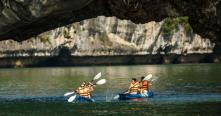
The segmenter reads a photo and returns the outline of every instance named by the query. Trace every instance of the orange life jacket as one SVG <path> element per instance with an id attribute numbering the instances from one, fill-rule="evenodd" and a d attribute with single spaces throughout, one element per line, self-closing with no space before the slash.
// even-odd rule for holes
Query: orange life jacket
<path id="1" fill-rule="evenodd" d="M 144 80 L 140 82 L 140 89 L 144 90 L 148 90 L 149 88 L 149 82 L 146 80 Z"/>
<path id="2" fill-rule="evenodd" d="M 131 83 L 131 88 L 130 86 L 129 93 L 131 93 L 138 92 L 139 88 L 139 83 L 137 82 L 133 83 Z"/>
<path id="3" fill-rule="evenodd" d="M 86 87 L 82 87 L 84 88 L 81 87 L 79 88 L 78 89 L 78 94 L 83 97 L 88 98 L 90 98 L 91 94 L 90 96 L 90 92 L 88 88 Z"/>
<path id="4" fill-rule="evenodd" d="M 88 86 L 88 91 L 89 97 L 90 99 L 92 95 L 91 94 L 92 90 L 93 92 L 94 90 L 93 86 L 89 87 Z"/>

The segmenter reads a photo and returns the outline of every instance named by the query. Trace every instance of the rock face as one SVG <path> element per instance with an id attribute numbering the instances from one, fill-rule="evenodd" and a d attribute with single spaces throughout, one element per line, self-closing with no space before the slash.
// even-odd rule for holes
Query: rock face
<path id="1" fill-rule="evenodd" d="M 132 20 L 133 22 L 140 23 L 145 23 L 151 21 L 160 21 L 166 17 L 187 16 L 190 18 L 190 23 L 193 28 L 194 32 L 196 32 L 202 36 L 207 37 L 214 41 L 219 45 L 221 36 L 220 32 L 221 30 L 221 0 L 156 0 L 0 0 L 0 36 L 1 40 L 8 39 L 10 38 L 16 40 L 21 41 L 45 31 L 64 25 L 90 18 L 95 17 L 102 15 L 109 16 L 116 16 L 119 18 Z"/>
<path id="2" fill-rule="evenodd" d="M 18 42 L 11 40 L 1 41 L 0 43 L 1 57 L 16 56 L 57 56 L 63 50 L 62 52 L 67 53 L 74 56 L 91 56 L 114 55 L 136 55 L 159 54 L 194 54 L 212 53 L 214 45 L 209 39 L 205 38 L 193 33 L 188 23 L 188 18 L 184 17 L 171 19 L 170 18 L 166 19 L 161 22 L 151 22 L 143 24 L 136 24 L 130 21 L 117 19 L 116 17 L 107 17 L 102 16 L 95 18 L 78 22 L 46 32 L 22 42 Z"/>
<path id="3" fill-rule="evenodd" d="M 71 12 L 81 9 L 90 3 L 92 0 L 60 0 L 1 0 L 0 3 L 0 38 L 3 39 L 7 39 L 12 38 L 19 41 L 19 40 L 23 40 L 27 37 L 33 36 L 40 33 L 52 28 L 69 23 L 72 18 L 70 17 L 74 17 Z M 48 23 L 49 20 L 52 23 Z"/>

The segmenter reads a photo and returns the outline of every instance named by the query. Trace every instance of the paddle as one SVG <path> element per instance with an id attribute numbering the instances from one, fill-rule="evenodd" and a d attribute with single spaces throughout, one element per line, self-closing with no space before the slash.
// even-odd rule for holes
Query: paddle
<path id="1" fill-rule="evenodd" d="M 106 79 L 102 79 L 98 81 L 93 85 L 102 85 L 106 83 Z M 76 99 L 76 95 L 72 96 L 68 99 L 68 102 L 72 102 Z"/>
<path id="2" fill-rule="evenodd" d="M 153 77 L 152 74 L 150 74 L 146 76 L 143 80 L 149 80 Z"/>
<path id="3" fill-rule="evenodd" d="M 150 80 L 153 76 L 154 75 L 150 74 L 146 76 L 143 80 Z M 115 99 L 119 99 L 119 97 L 121 96 L 117 95 L 113 98 Z"/>
<path id="4" fill-rule="evenodd" d="M 101 72 L 99 73 L 95 76 L 91 82 L 93 82 L 95 80 L 99 79 L 101 76 Z M 68 96 L 75 93 L 74 91 L 72 92 L 68 92 L 64 94 L 64 96 Z"/>
<path id="5" fill-rule="evenodd" d="M 106 79 L 102 79 L 98 81 L 94 84 L 97 85 L 102 85 L 106 83 Z"/>
<path id="6" fill-rule="evenodd" d="M 101 76 L 101 72 L 99 73 L 95 76 L 91 82 L 93 82 L 95 80 L 99 79 Z"/>
<path id="7" fill-rule="evenodd" d="M 75 93 L 76 92 L 68 92 L 64 94 L 64 96 L 68 96 Z"/>
<path id="8" fill-rule="evenodd" d="M 117 94 L 114 98 L 114 100 L 119 99 L 120 96 L 118 95 Z"/>
<path id="9" fill-rule="evenodd" d="M 68 99 L 68 102 L 72 102 L 76 99 L 76 95 L 72 96 Z"/>

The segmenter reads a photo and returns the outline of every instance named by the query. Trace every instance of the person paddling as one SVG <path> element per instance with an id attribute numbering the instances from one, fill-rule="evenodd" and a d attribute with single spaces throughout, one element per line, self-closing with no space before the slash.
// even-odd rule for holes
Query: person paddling
<path id="1" fill-rule="evenodd" d="M 132 78 L 132 80 L 129 88 L 127 92 L 128 93 L 133 94 L 137 94 L 139 89 L 139 81 L 138 83 L 136 78 Z"/>
<path id="2" fill-rule="evenodd" d="M 76 90 L 76 93 L 80 94 L 79 95 L 79 96 L 91 99 L 91 92 L 94 91 L 94 87 L 93 89 L 94 85 L 90 82 L 86 84 L 86 82 L 83 82 L 80 87 Z"/>
<path id="3" fill-rule="evenodd" d="M 75 91 L 76 93 L 83 97 L 88 97 L 86 90 L 86 82 L 84 82 L 79 86 L 81 87 L 78 87 Z"/>
<path id="4" fill-rule="evenodd" d="M 89 82 L 88 82 L 87 86 L 89 98 L 92 98 L 92 96 L 91 92 L 95 91 L 94 90 L 95 85 L 93 83 Z"/>
<path id="5" fill-rule="evenodd" d="M 86 82 L 84 80 L 81 85 L 80 84 L 80 88 L 79 86 L 75 91 L 75 92 L 79 92 L 78 91 L 83 89 L 86 85 Z"/>
<path id="6" fill-rule="evenodd" d="M 149 81 L 148 80 L 144 80 L 145 77 L 142 76 L 140 82 L 139 81 L 140 85 L 140 88 L 139 86 L 140 92 L 143 96 L 148 96 L 149 86 Z"/>

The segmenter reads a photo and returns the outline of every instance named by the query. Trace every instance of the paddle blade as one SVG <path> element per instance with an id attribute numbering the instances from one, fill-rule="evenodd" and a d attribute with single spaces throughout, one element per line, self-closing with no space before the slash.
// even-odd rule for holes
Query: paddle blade
<path id="1" fill-rule="evenodd" d="M 94 80 L 96 80 L 100 78 L 101 76 L 101 72 L 97 74 L 93 79 Z"/>
<path id="2" fill-rule="evenodd" d="M 153 77 L 152 74 L 147 75 L 144 79 L 145 80 L 149 80 Z"/>
<path id="3" fill-rule="evenodd" d="M 117 94 L 114 98 L 114 100 L 119 99 L 120 96 L 118 95 Z"/>
<path id="4" fill-rule="evenodd" d="M 75 93 L 76 92 L 68 92 L 64 94 L 64 96 L 68 96 Z"/>
<path id="5" fill-rule="evenodd" d="M 155 77 L 150 80 L 153 82 L 157 81 L 159 77 Z"/>
<path id="6" fill-rule="evenodd" d="M 68 102 L 72 102 L 76 99 L 76 95 L 72 96 L 68 99 Z"/>
<path id="7" fill-rule="evenodd" d="M 97 80 L 96 85 L 101 85 L 106 83 L 106 79 L 102 79 L 98 81 Z"/>

